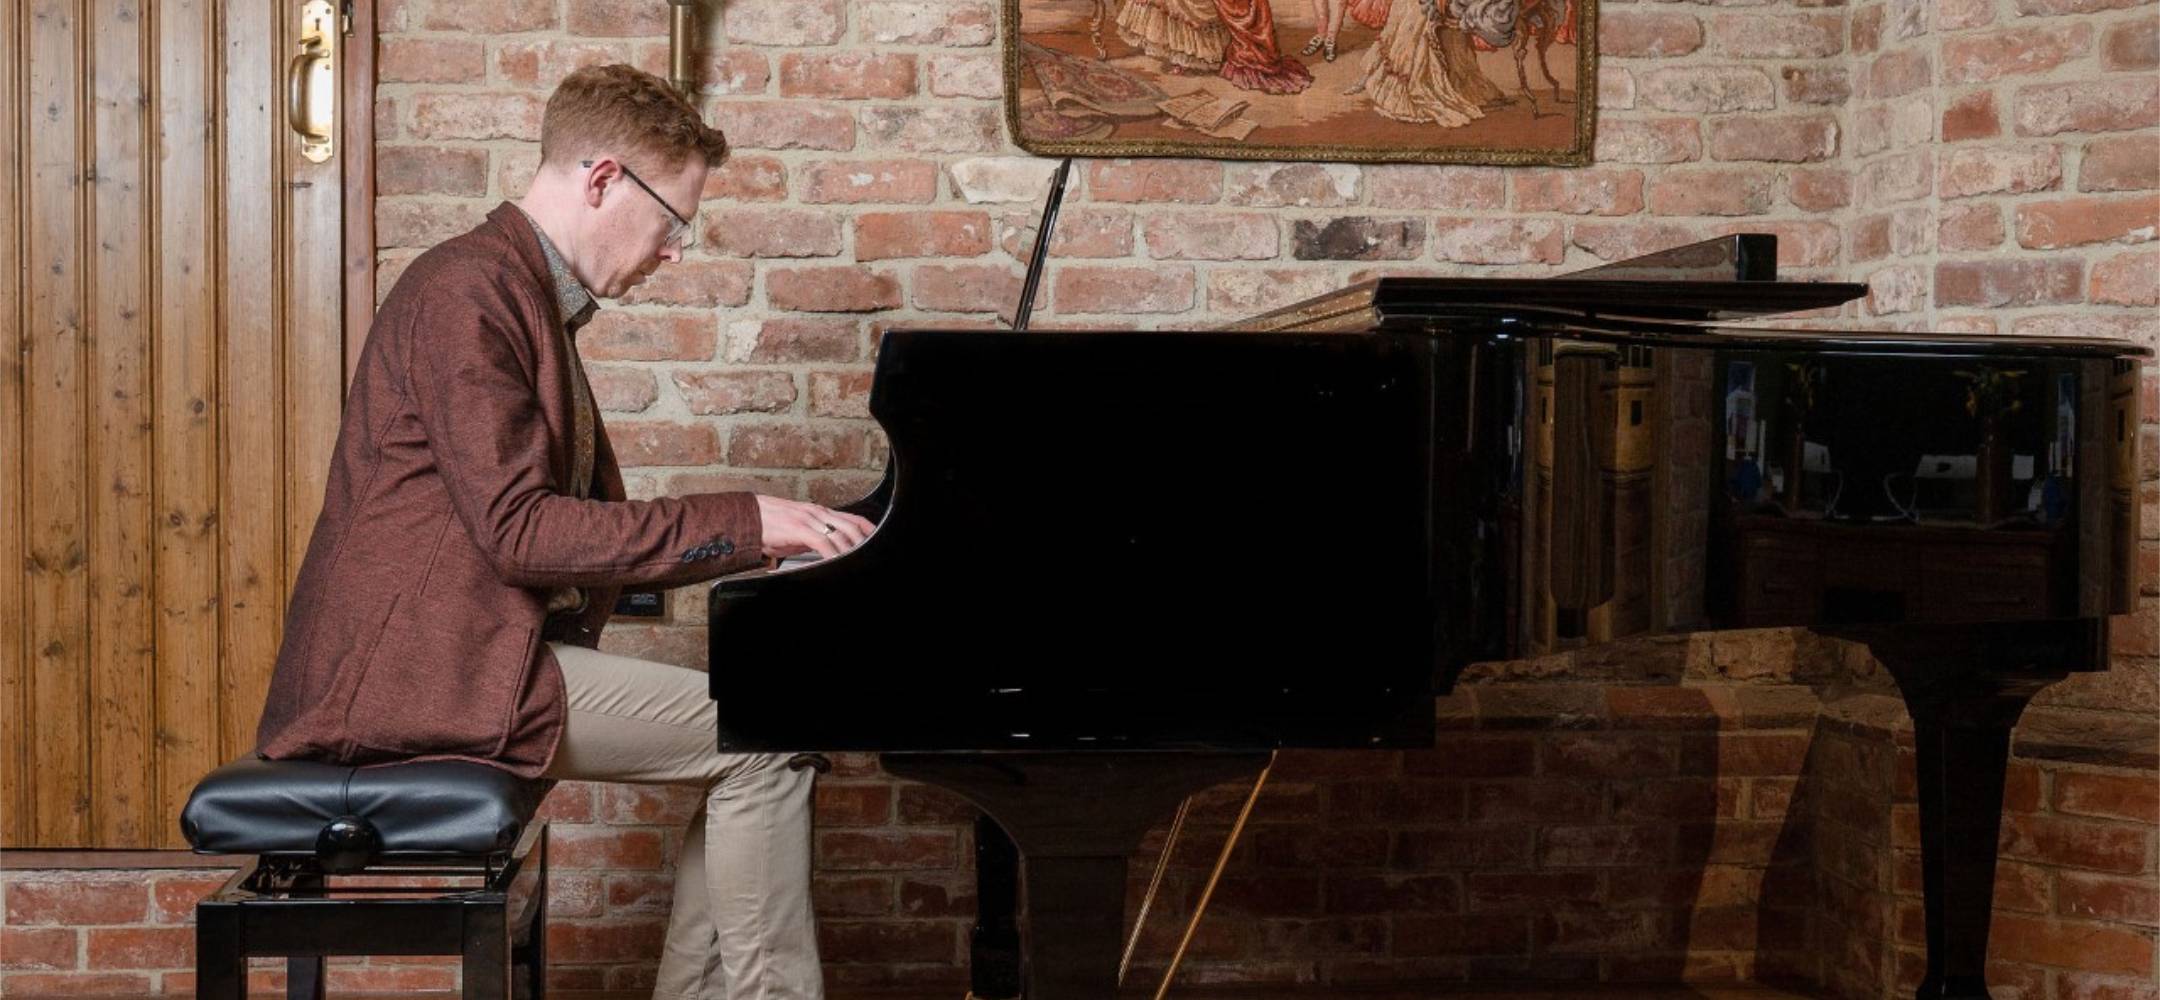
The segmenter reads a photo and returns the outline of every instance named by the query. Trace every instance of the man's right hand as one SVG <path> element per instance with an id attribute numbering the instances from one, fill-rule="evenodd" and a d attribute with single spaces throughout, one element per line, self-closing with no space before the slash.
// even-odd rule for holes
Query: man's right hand
<path id="1" fill-rule="evenodd" d="M 768 556 L 785 557 L 810 552 L 829 558 L 859 545 L 875 528 L 870 522 L 858 516 L 837 511 L 817 504 L 757 494 L 756 499 L 763 526 L 763 546 Z"/>

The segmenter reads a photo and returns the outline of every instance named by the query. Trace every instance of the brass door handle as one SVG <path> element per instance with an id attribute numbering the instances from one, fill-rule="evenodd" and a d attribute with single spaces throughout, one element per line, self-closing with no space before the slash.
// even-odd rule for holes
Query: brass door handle
<path id="1" fill-rule="evenodd" d="M 299 51 L 290 62 L 287 75 L 287 119 L 289 127 L 299 135 L 302 155 L 311 162 L 322 163 L 332 156 L 336 120 L 336 47 L 339 34 L 337 16 L 329 0 L 309 0 L 302 7 L 298 43 Z"/>

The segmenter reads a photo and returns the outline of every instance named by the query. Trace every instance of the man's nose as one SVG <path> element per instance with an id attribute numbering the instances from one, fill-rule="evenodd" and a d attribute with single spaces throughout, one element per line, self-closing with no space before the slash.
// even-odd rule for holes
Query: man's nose
<path id="1" fill-rule="evenodd" d="M 660 256 L 663 261 L 670 263 L 678 263 L 683 257 L 683 248 L 672 242 L 664 242 L 661 248 Z"/>

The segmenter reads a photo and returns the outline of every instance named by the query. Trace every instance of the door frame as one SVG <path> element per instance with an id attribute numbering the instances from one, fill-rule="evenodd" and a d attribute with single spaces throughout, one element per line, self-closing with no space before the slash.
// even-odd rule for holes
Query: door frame
<path id="1" fill-rule="evenodd" d="M 349 388 L 375 311 L 376 291 L 374 116 L 376 79 L 376 0 L 342 0 L 350 31 L 343 42 L 344 68 L 340 85 L 341 116 L 343 225 L 341 244 L 343 281 L 342 306 L 344 385 Z"/>

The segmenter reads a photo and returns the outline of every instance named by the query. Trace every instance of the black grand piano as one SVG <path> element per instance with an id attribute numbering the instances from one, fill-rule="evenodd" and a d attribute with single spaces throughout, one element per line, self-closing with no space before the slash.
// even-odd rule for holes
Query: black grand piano
<path id="1" fill-rule="evenodd" d="M 2128 611 L 2134 596 L 2136 380 L 2145 349 L 2099 340 L 1780 329 L 1732 322 L 1835 307 L 1865 293 L 1862 285 L 1775 281 L 1771 238 L 1740 235 L 1552 280 L 1382 278 L 1210 332 L 893 330 L 883 338 L 869 408 L 892 442 L 886 482 L 854 508 L 879 524 L 865 544 L 838 559 L 719 580 L 710 593 L 710 641 L 731 662 L 799 663 L 802 639 L 814 635 L 823 658 L 799 670 L 713 671 L 723 750 L 879 752 L 889 772 L 955 789 L 1007 829 L 1025 859 L 1028 998 L 1099 1000 L 1113 995 L 1129 852 L 1188 793 L 1258 769 L 1278 747 L 1430 747 L 1435 703 L 1466 665 L 1658 633 L 1794 625 L 1864 643 L 1898 681 L 1916 726 L 1929 957 L 1920 997 L 1986 998 L 1983 974 L 2009 731 L 2032 694 L 2072 672 L 2105 669 L 2107 616 Z"/>

